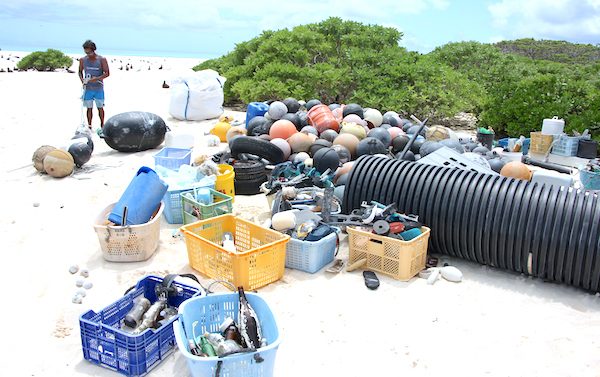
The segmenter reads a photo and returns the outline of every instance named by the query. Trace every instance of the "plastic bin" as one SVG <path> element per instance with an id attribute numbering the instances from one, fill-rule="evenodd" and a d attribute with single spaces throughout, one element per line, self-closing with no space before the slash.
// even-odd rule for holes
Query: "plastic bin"
<path id="1" fill-rule="evenodd" d="M 426 227 L 421 227 L 422 234 L 415 238 L 409 241 L 404 241 L 363 231 L 352 227 L 347 227 L 347 231 L 349 236 L 349 265 L 362 259 L 367 259 L 365 269 L 373 270 L 393 277 L 402 281 L 408 281 L 420 271 L 425 268 L 429 237 L 430 237 L 430 229 Z"/>
<path id="2" fill-rule="evenodd" d="M 167 192 L 168 186 L 163 182 L 155 171 L 148 167 L 144 166 L 139 169 L 118 201 L 113 208 L 108 219 L 113 223 L 119 225 L 134 225 L 146 223 L 151 217 L 162 197 Z M 127 219 L 125 219 L 126 224 L 123 224 L 123 217 L 125 207 L 127 209 L 126 213 Z"/>
<path id="3" fill-rule="evenodd" d="M 165 194 L 163 198 L 163 202 L 165 205 L 165 209 L 164 211 L 167 222 L 171 224 L 183 224 L 182 203 L 181 194 L 188 192 L 192 192 L 194 188 L 205 187 L 209 188 L 214 189 L 214 185 L 205 186 L 201 186 L 196 183 L 188 188 L 176 190 L 168 190 Z"/>
<path id="4" fill-rule="evenodd" d="M 212 189 L 210 189 L 213 201 L 213 203 L 209 205 L 202 204 L 195 200 L 194 195 L 194 191 L 190 192 L 181 193 L 183 223 L 187 224 L 217 216 L 227 214 L 232 212 L 232 198 L 229 196 L 221 193 Z"/>
<path id="5" fill-rule="evenodd" d="M 286 245 L 290 237 L 229 214 L 207 219 L 183 226 L 181 230 L 185 236 L 189 262 L 192 268 L 213 279 L 225 280 L 237 287 L 242 286 L 247 290 L 253 290 L 279 280 L 283 275 L 285 268 L 285 255 Z M 230 252 L 221 247 L 222 237 L 225 232 L 229 232 L 233 235 L 237 252 Z"/>
<path id="6" fill-rule="evenodd" d="M 126 226 L 114 226 L 106 225 L 107 217 L 112 210 L 115 204 L 111 204 L 103 210 L 96 220 L 94 226 L 104 258 L 108 261 L 117 262 L 134 262 L 146 260 L 152 256 L 158 247 L 160 235 L 160 219 L 163 211 L 164 205 L 160 202 L 158 209 L 151 220 L 145 224 Z"/>
<path id="7" fill-rule="evenodd" d="M 180 166 L 185 164 L 189 165 L 191 160 L 191 149 L 177 148 L 166 147 L 153 156 L 155 160 L 155 165 L 164 167 L 173 170 L 178 170 Z"/>
<path id="8" fill-rule="evenodd" d="M 571 156 L 576 156 L 578 151 L 579 139 L 581 138 L 575 137 L 569 137 L 565 135 L 560 135 L 554 142 L 551 153 L 557 155 L 570 157 Z"/>
<path id="9" fill-rule="evenodd" d="M 529 153 L 546 155 L 549 152 L 552 146 L 554 139 L 554 135 L 546 135 L 539 132 L 531 132 L 530 135 L 531 140 L 530 142 Z"/>
<path id="10" fill-rule="evenodd" d="M 173 321 L 156 330 L 150 328 L 138 335 L 133 335 L 120 329 L 126 315 L 133 306 L 134 300 L 141 296 L 146 297 L 151 303 L 156 301 L 155 287 L 162 283 L 163 279 L 155 276 L 147 276 L 138 282 L 135 289 L 97 313 L 91 310 L 80 316 L 81 339 L 84 358 L 93 363 L 128 376 L 142 376 L 149 372 L 173 351 L 175 347 L 175 336 L 173 330 Z M 200 294 L 199 289 L 176 282 L 172 284 L 181 289 L 176 295 L 168 298 L 169 305 L 179 307 L 184 301 Z"/>
<path id="11" fill-rule="evenodd" d="M 586 190 L 600 190 L 600 173 L 586 170 L 580 170 L 580 178 L 581 182 Z"/>
<path id="12" fill-rule="evenodd" d="M 226 164 L 220 164 L 218 166 L 220 174 L 216 179 L 215 190 L 220 192 L 231 197 L 233 202 L 235 195 L 235 185 L 234 187 L 235 174 L 233 166 Z"/>
<path id="13" fill-rule="evenodd" d="M 304 271 L 310 273 L 314 273 L 320 270 L 326 265 L 333 261 L 337 247 L 337 235 L 333 233 L 315 242 L 305 241 L 291 238 L 287 244 L 286 249 L 286 258 L 285 267 Z"/>
<path id="14" fill-rule="evenodd" d="M 272 376 L 277 352 L 281 339 L 274 315 L 267 303 L 257 294 L 247 292 L 246 297 L 258 316 L 263 336 L 267 340 L 267 345 L 253 352 L 236 354 L 221 358 L 195 356 L 190 353 L 187 340 L 193 336 L 192 325 L 195 320 L 200 325 L 196 327 L 196 335 L 206 332 L 218 332 L 220 324 L 228 317 L 233 318 L 238 324 L 239 298 L 238 293 L 217 293 L 206 296 L 193 298 L 183 303 L 180 308 L 180 317 L 173 325 L 178 348 L 187 361 L 191 375 L 195 377 L 215 376 L 240 377 L 267 377 Z"/>

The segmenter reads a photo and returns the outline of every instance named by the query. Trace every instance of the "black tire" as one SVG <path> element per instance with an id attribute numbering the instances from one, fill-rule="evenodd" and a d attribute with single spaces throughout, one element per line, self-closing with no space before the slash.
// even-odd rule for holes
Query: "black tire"
<path id="1" fill-rule="evenodd" d="M 273 144 L 267 141 L 257 138 L 245 136 L 238 136 L 230 142 L 230 147 L 233 158 L 237 158 L 242 153 L 246 153 L 255 155 L 274 163 L 280 163 L 284 161 L 284 156 L 283 151 Z"/>
<path id="2" fill-rule="evenodd" d="M 257 161 L 236 161 L 233 166 L 236 178 L 239 177 L 246 177 L 241 179 L 247 179 L 247 177 L 252 177 L 262 174 L 265 174 L 265 166 L 261 162 Z"/>
<path id="3" fill-rule="evenodd" d="M 263 183 L 267 181 L 266 175 L 259 178 L 251 180 L 238 180 L 236 179 L 234 183 L 236 195 L 253 195 L 261 193 L 260 187 Z"/>

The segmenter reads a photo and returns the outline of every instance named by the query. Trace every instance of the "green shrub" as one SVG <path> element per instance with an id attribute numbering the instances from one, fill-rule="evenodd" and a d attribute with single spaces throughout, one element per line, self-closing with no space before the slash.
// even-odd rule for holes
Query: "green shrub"
<path id="1" fill-rule="evenodd" d="M 23 70 L 34 69 L 40 71 L 53 71 L 59 68 L 69 68 L 72 64 L 72 59 L 61 52 L 61 51 L 53 49 L 47 49 L 45 52 L 37 51 L 25 56 L 17 65 L 17 69 Z"/>

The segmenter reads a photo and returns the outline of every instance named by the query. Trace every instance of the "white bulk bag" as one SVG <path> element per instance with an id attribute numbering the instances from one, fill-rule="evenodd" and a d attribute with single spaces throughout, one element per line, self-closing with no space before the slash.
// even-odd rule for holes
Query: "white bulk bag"
<path id="1" fill-rule="evenodd" d="M 223 88 L 226 79 L 213 70 L 204 70 L 196 72 L 191 71 L 178 76 L 171 80 L 171 96 L 169 112 L 174 118 L 182 120 L 203 120 L 217 118 L 223 113 L 223 103 L 224 99 Z"/>

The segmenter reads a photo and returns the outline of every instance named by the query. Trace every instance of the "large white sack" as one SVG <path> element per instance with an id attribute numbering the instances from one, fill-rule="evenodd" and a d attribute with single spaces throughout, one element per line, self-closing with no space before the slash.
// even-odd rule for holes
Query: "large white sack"
<path id="1" fill-rule="evenodd" d="M 196 72 L 191 71 L 180 75 L 171 79 L 171 96 L 169 112 L 174 118 L 182 120 L 203 120 L 217 118 L 223 113 L 223 103 L 224 99 L 223 88 L 226 79 L 213 70 L 204 70 Z"/>

